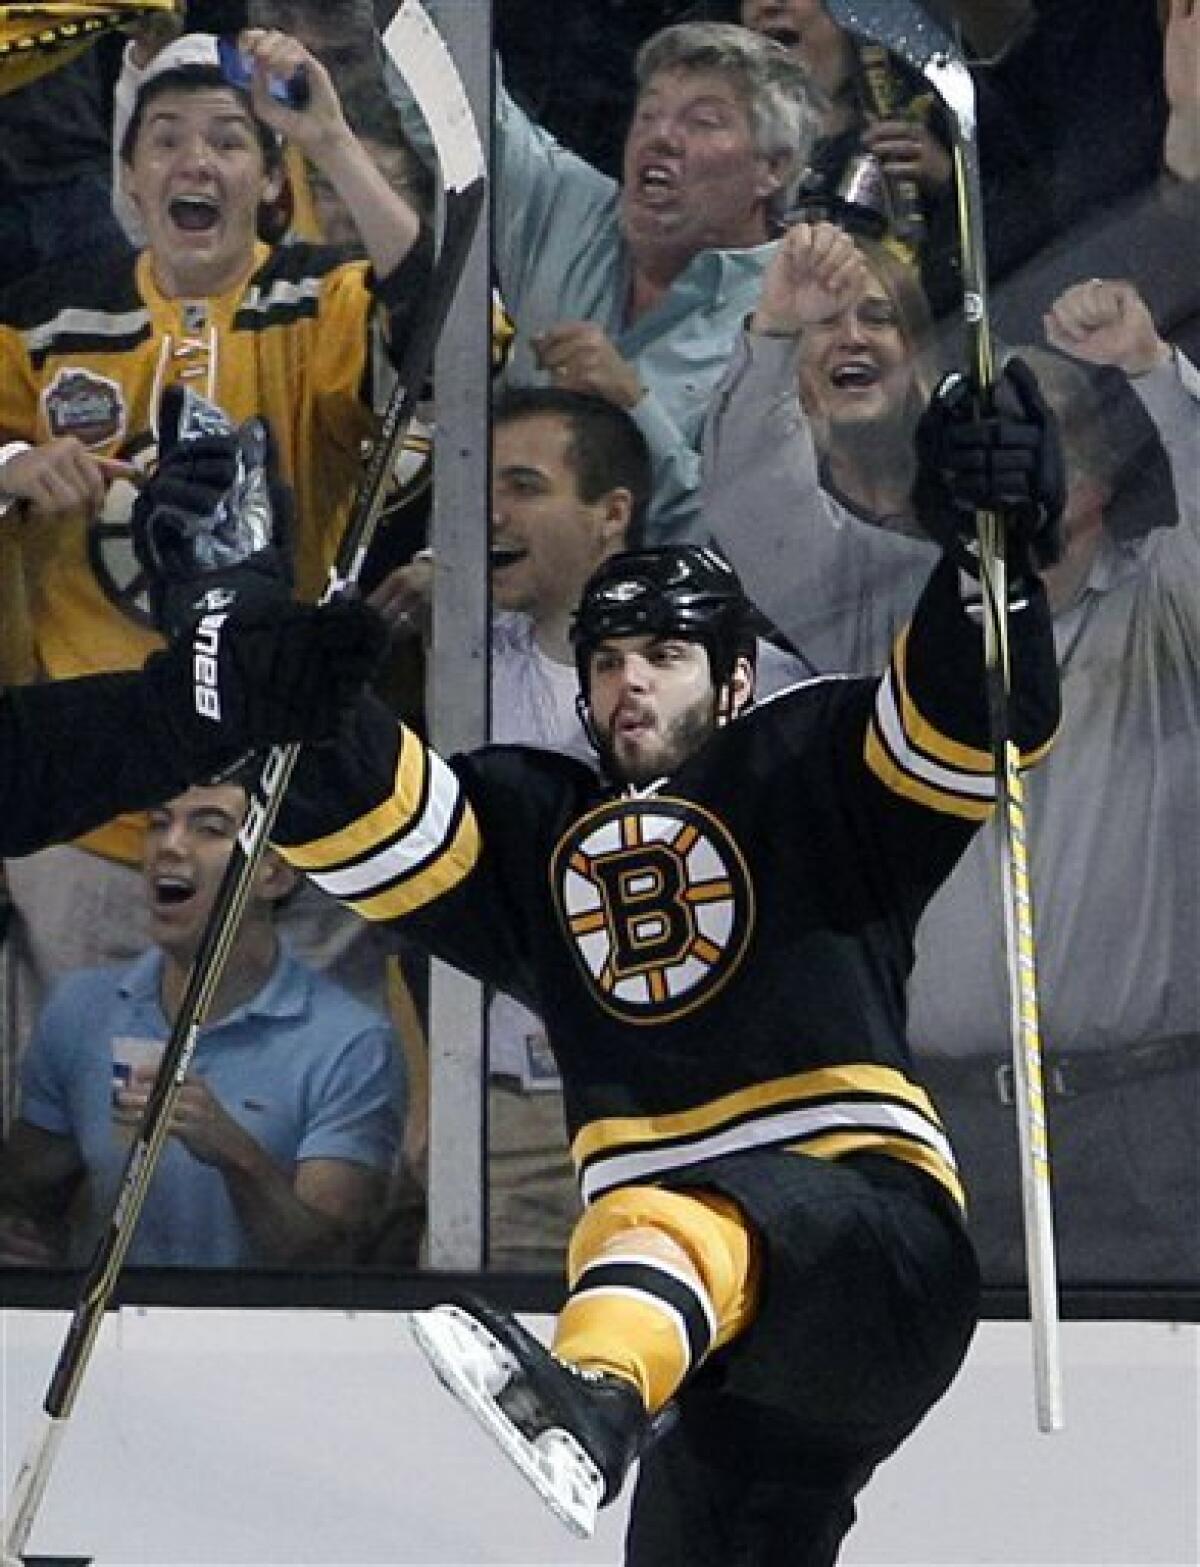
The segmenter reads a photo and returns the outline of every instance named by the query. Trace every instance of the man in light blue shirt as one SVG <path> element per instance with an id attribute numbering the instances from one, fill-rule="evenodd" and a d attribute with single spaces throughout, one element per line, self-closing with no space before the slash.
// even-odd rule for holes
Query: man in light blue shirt
<path id="1" fill-rule="evenodd" d="M 290 955 L 275 936 L 272 908 L 294 885 L 294 872 L 270 851 L 260 866 L 241 928 L 198 1044 L 130 1252 L 130 1261 L 144 1265 L 238 1266 L 337 1260 L 346 1257 L 381 1214 L 386 1182 L 396 1158 L 404 1092 L 399 1059 L 387 1021 Z M 126 966 L 77 971 L 60 983 L 43 1009 L 23 1064 L 21 1110 L 0 1162 L 0 1260 L 32 1264 L 87 1259 L 113 1205 L 135 1125 L 153 1084 L 155 1047 L 165 1040 L 246 805 L 240 784 L 196 787 L 149 814 L 143 870 L 154 948 Z M 137 1054 L 142 1064 L 120 1065 Z"/>
<path id="2" fill-rule="evenodd" d="M 807 74 L 777 43 L 731 24 L 693 23 L 665 28 L 650 38 L 636 57 L 638 95 L 619 184 L 571 153 L 529 120 L 502 88 L 498 89 L 494 149 L 494 265 L 500 289 L 518 331 L 506 375 L 509 384 L 551 384 L 603 396 L 630 412 L 650 447 L 655 487 L 645 535 L 650 544 L 704 536 L 697 500 L 700 425 L 741 324 L 757 299 L 762 272 L 773 250 L 772 215 L 811 146 L 817 123 Z M 388 80 L 411 139 L 420 145 L 419 117 L 396 72 Z"/>

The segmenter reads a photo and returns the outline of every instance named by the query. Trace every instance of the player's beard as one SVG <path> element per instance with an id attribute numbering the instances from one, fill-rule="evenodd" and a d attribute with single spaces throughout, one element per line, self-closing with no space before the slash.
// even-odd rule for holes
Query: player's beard
<path id="1" fill-rule="evenodd" d="M 614 744 L 615 713 L 604 733 L 597 736 L 597 747 L 608 775 L 622 783 L 639 788 L 673 773 L 711 737 L 717 727 L 716 696 L 710 693 L 674 717 L 657 738 L 657 743 L 651 748 L 639 748 L 635 755 L 623 757 Z"/>

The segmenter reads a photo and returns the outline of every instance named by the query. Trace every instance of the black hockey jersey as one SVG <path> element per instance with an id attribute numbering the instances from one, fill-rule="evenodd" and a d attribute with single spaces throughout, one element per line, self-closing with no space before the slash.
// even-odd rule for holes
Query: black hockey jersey
<path id="1" fill-rule="evenodd" d="M 562 1075 L 572 1151 L 585 1201 L 621 1184 L 659 1182 L 706 1159 L 750 1149 L 786 1148 L 825 1158 L 872 1150 L 920 1166 L 962 1201 L 952 1154 L 932 1102 L 912 1074 L 905 1038 L 904 992 L 920 913 L 995 803 L 995 785 L 987 735 L 980 630 L 961 605 L 956 573 L 944 562 L 935 573 L 883 679 L 826 678 L 791 689 L 720 729 L 669 778 L 646 790 L 616 794 L 578 760 L 532 749 L 496 746 L 444 761 L 375 705 L 363 706 L 350 745 L 304 754 L 276 836 L 288 859 L 366 918 L 396 925 L 440 956 L 522 997 L 544 1020 Z M 1040 588 L 1013 616 L 1013 737 L 1027 760 L 1049 743 L 1058 720 L 1057 677 L 1048 615 Z"/>
<path id="2" fill-rule="evenodd" d="M 16 856 L 74 837 L 125 810 L 143 809 L 179 793 L 203 771 L 199 763 L 189 764 L 148 693 L 142 674 L 134 672 L 45 683 L 0 691 L 0 856 Z M 231 758 L 215 750 L 209 761 L 209 771 Z"/>

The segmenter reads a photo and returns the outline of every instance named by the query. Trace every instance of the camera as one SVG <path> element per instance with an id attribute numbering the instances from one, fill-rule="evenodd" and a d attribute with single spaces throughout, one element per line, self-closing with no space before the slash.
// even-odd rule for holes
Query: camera
<path id="1" fill-rule="evenodd" d="M 233 40 L 223 37 L 218 39 L 217 49 L 219 66 L 226 81 L 232 86 L 249 91 L 253 80 L 253 67 L 250 57 L 240 50 Z M 308 76 L 301 67 L 288 78 L 268 77 L 268 91 L 270 96 L 291 110 L 302 110 L 307 106 L 310 96 Z"/>

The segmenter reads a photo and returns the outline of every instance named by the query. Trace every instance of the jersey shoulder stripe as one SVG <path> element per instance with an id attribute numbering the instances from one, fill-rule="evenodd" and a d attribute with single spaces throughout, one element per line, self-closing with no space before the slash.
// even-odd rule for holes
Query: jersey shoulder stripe
<path id="1" fill-rule="evenodd" d="M 150 314 L 144 307 L 130 311 L 109 313 L 72 307 L 63 310 L 50 320 L 19 335 L 34 368 L 40 370 L 50 358 L 84 354 L 123 354 L 135 349 L 153 335 Z"/>
<path id="2" fill-rule="evenodd" d="M 906 634 L 899 639 L 888 669 L 880 681 L 866 738 L 865 757 L 868 767 L 890 791 L 933 810 L 977 822 L 987 819 L 995 803 L 996 785 L 990 753 L 964 744 L 944 734 L 923 715 L 907 685 L 905 661 Z"/>
<path id="3" fill-rule="evenodd" d="M 75 264 L 36 275 L 37 288 L 22 284 L 4 292 L 1 318 L 5 327 L 16 334 L 35 368 L 40 370 L 49 357 L 83 353 L 121 353 L 136 347 L 151 335 L 151 317 L 136 285 L 135 256 L 122 252 L 96 259 L 88 268 Z"/>
<path id="4" fill-rule="evenodd" d="M 322 289 L 322 279 L 309 278 L 298 282 L 276 280 L 265 287 L 252 285 L 233 317 L 234 330 L 257 331 L 280 326 L 286 326 L 303 319 L 314 319 L 318 316 Z"/>
<path id="5" fill-rule="evenodd" d="M 332 276 L 343 269 L 360 273 L 366 289 L 367 262 L 355 259 L 346 250 L 297 242 L 276 247 L 252 277 L 234 315 L 233 322 L 235 330 L 258 331 L 291 324 L 304 319 L 314 319 L 319 315 L 322 297 Z"/>
<path id="6" fill-rule="evenodd" d="M 471 872 L 479 858 L 480 840 L 475 816 L 454 770 L 409 731 L 403 730 L 392 794 L 375 808 L 323 839 L 281 851 L 329 894 L 340 899 L 365 918 L 378 921 L 398 918 L 447 892 Z"/>
<path id="7" fill-rule="evenodd" d="M 344 247 L 321 245 L 300 241 L 290 241 L 271 248 L 261 265 L 256 269 L 250 280 L 250 287 L 268 288 L 277 282 L 299 283 L 309 279 L 323 279 L 345 267 L 355 268 L 365 275 L 368 269 L 368 263 Z"/>

